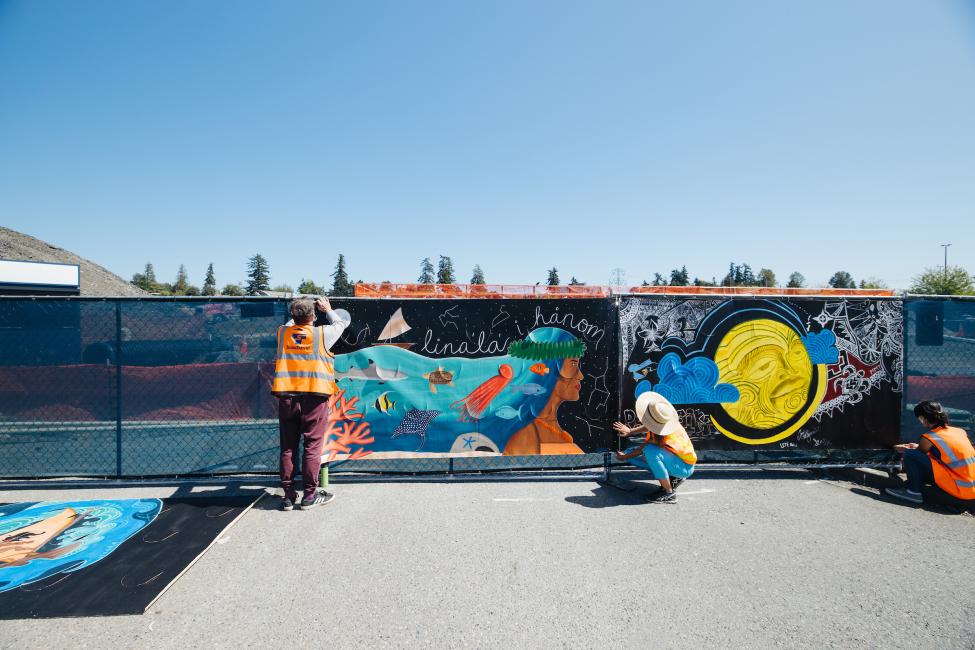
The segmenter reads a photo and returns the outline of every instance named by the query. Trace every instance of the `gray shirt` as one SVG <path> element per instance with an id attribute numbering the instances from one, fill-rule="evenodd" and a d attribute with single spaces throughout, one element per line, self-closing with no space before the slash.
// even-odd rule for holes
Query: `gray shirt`
<path id="1" fill-rule="evenodd" d="M 326 349 L 330 350 L 339 339 L 342 333 L 351 323 L 351 317 L 344 310 L 341 314 L 334 310 L 326 310 L 325 315 L 330 324 L 322 326 L 319 326 L 321 330 L 324 344 Z M 286 323 L 286 326 L 294 325 L 293 318 Z"/>

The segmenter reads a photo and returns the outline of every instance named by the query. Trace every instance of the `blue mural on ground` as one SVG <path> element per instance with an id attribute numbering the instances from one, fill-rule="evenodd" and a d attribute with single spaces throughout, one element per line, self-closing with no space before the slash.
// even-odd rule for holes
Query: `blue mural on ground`
<path id="1" fill-rule="evenodd" d="M 159 499 L 130 499 L 8 504 L 0 507 L 0 593 L 57 575 L 78 571 L 107 557 L 128 539 L 151 523 L 161 511 L 162 503 Z"/>

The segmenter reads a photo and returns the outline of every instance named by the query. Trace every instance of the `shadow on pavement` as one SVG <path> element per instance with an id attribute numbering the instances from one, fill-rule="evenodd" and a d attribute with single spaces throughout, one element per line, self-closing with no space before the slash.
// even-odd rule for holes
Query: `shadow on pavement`
<path id="1" fill-rule="evenodd" d="M 911 509 L 922 509 L 936 514 L 945 515 L 956 515 L 963 514 L 964 511 L 944 504 L 934 502 L 926 497 L 925 503 L 917 505 L 876 492 L 858 487 L 853 487 L 848 491 L 859 496 L 864 496 L 889 505 L 899 506 Z"/>
<path id="2" fill-rule="evenodd" d="M 640 486 L 630 490 L 621 489 L 604 484 L 600 484 L 593 488 L 591 495 L 567 496 L 564 501 L 589 508 L 601 508 L 621 506 L 648 505 L 647 496 L 656 493 L 660 487 L 648 488 L 640 484 L 633 484 Z"/>

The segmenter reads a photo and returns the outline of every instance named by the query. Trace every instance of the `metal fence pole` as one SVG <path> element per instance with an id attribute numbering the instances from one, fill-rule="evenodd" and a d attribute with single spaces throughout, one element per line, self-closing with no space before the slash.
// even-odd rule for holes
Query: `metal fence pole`
<path id="1" fill-rule="evenodd" d="M 122 475 L 122 396 L 121 389 L 122 375 L 121 352 L 122 335 L 121 302 L 115 301 L 116 325 L 115 350 L 116 378 L 116 474 L 119 479 Z"/>

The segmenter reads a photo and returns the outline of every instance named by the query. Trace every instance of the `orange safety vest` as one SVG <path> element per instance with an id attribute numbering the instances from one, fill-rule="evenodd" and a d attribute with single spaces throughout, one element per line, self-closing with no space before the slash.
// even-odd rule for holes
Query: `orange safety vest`
<path id="1" fill-rule="evenodd" d="M 975 451 L 965 431 L 956 427 L 941 427 L 923 434 L 940 452 L 940 458 L 936 458 L 931 452 L 933 474 L 937 486 L 949 494 L 960 499 L 975 499 Z"/>
<path id="2" fill-rule="evenodd" d="M 681 429 L 666 436 L 661 436 L 648 432 L 646 439 L 647 443 L 652 442 L 676 455 L 684 462 L 690 465 L 696 464 L 697 458 L 694 448 L 685 430 Z"/>
<path id="3" fill-rule="evenodd" d="M 309 325 L 279 326 L 277 336 L 277 354 L 272 389 L 273 394 L 310 394 L 331 395 L 338 392 L 333 365 L 334 356 L 326 349 L 321 328 Z"/>

